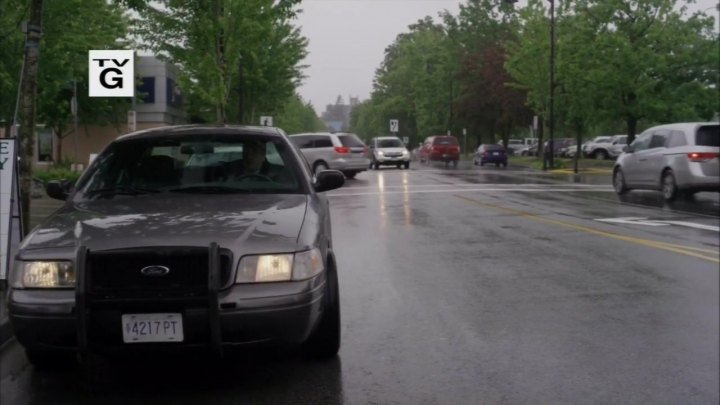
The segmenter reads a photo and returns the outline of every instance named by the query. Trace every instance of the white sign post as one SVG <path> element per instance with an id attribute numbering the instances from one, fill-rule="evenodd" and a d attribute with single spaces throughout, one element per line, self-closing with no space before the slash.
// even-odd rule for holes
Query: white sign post
<path id="1" fill-rule="evenodd" d="M 13 251 L 22 236 L 22 228 L 20 222 L 20 209 L 18 201 L 19 192 L 18 188 L 16 164 L 16 139 L 0 139 L 0 242 L 0 276 L 0 280 L 5 280 L 10 263 L 10 258 Z M 13 236 L 12 230 L 17 234 Z"/>
<path id="2" fill-rule="evenodd" d="M 390 132 L 393 133 L 398 133 L 399 131 L 399 120 L 395 119 L 391 119 L 389 122 L 390 126 Z"/>
<path id="3" fill-rule="evenodd" d="M 136 111 L 132 110 L 129 110 L 127 114 L 128 126 L 128 132 L 135 132 L 136 130 Z"/>
<path id="4" fill-rule="evenodd" d="M 272 127 L 273 125 L 273 117 L 271 116 L 261 116 L 260 119 L 260 125 L 264 126 L 268 126 Z"/>

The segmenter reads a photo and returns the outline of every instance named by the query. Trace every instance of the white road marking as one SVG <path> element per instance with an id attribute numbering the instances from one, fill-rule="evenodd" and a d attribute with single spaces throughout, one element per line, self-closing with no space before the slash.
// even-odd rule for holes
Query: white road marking
<path id="1" fill-rule="evenodd" d="M 716 226 L 693 223 L 693 222 L 669 220 L 650 220 L 644 217 L 624 217 L 622 218 L 615 218 L 595 219 L 595 221 L 610 223 L 628 224 L 632 225 L 655 226 L 665 226 L 674 225 L 706 230 L 720 232 L 720 227 Z"/>

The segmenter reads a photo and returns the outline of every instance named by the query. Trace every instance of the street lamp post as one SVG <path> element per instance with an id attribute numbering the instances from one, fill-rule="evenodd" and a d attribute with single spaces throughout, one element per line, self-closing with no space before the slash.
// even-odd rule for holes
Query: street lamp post
<path id="1" fill-rule="evenodd" d="M 549 109 L 549 140 L 548 145 L 550 149 L 549 160 L 549 165 L 550 169 L 554 168 L 554 101 L 555 79 L 555 11 L 555 0 L 549 0 L 550 4 L 550 86 Z"/>

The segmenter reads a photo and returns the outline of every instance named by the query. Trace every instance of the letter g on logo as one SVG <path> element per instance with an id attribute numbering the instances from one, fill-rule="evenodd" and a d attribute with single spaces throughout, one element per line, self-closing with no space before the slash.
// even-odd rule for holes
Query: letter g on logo
<path id="1" fill-rule="evenodd" d="M 110 89 L 118 88 L 123 86 L 123 82 L 122 73 L 123 73 L 120 69 L 116 68 L 108 68 L 104 69 L 100 75 L 100 81 L 103 87 Z M 107 76 L 110 73 L 115 73 L 115 75 L 112 79 L 113 83 L 108 83 Z"/>

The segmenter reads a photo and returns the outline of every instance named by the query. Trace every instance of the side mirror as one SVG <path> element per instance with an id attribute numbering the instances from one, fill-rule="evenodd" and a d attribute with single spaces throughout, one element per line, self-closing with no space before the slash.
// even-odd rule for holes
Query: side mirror
<path id="1" fill-rule="evenodd" d="M 335 170 L 323 170 L 325 171 L 318 172 L 315 176 L 314 188 L 316 192 L 322 192 L 331 190 L 336 189 L 342 187 L 345 181 L 345 177 L 343 173 L 339 171 Z"/>
<path id="2" fill-rule="evenodd" d="M 632 153 L 632 149 L 629 145 L 625 145 L 622 150 L 627 153 Z"/>
<path id="3" fill-rule="evenodd" d="M 59 181 L 55 180 L 53 181 L 49 181 L 46 187 L 46 192 L 49 197 L 60 200 L 65 201 L 68 197 L 70 193 L 71 183 L 66 180 L 61 180 Z"/>

